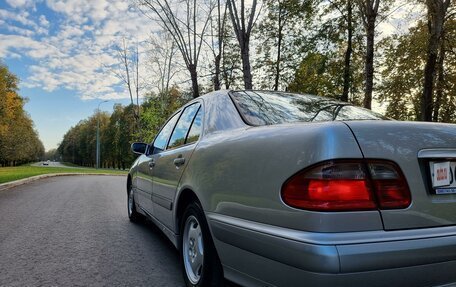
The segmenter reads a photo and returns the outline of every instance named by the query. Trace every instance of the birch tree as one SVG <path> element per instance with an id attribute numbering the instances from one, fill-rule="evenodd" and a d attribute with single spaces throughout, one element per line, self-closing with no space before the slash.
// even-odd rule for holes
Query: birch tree
<path id="1" fill-rule="evenodd" d="M 358 5 L 363 22 L 366 34 L 366 44 L 365 67 L 365 92 L 363 104 L 365 108 L 371 109 L 372 101 L 373 88 L 374 72 L 374 48 L 375 34 L 376 22 L 379 10 L 379 7 L 381 0 L 356 0 Z"/>
<path id="2" fill-rule="evenodd" d="M 353 4 L 352 0 L 346 0 L 346 15 L 342 14 L 345 20 L 347 25 L 346 29 L 347 33 L 347 46 L 344 57 L 344 71 L 343 76 L 344 80 L 343 89 L 343 93 L 340 100 L 347 102 L 349 98 L 350 79 L 351 69 L 351 65 L 353 49 L 353 34 L 354 30 L 353 19 Z"/>
<path id="3" fill-rule="evenodd" d="M 301 54 L 296 52 L 301 48 L 296 44 L 306 42 L 302 35 L 306 33 L 305 29 L 309 27 L 314 9 L 313 0 L 264 0 L 264 5 L 266 12 L 263 18 L 259 23 L 255 36 L 259 43 L 256 53 L 260 55 L 256 65 L 264 71 L 264 80 L 261 81 L 261 88 L 272 89 L 276 91 L 280 88 L 285 88 L 293 74 L 293 69 L 302 58 Z"/>
<path id="4" fill-rule="evenodd" d="M 221 90 L 221 62 L 222 58 L 223 48 L 225 37 L 226 20 L 227 8 L 225 1 L 217 0 L 216 3 L 216 8 L 210 23 L 210 48 L 214 58 L 214 72 L 212 80 L 213 84 L 214 90 Z"/>
<path id="5" fill-rule="evenodd" d="M 424 82 L 423 93 L 421 103 L 421 119 L 424 121 L 432 121 L 433 105 L 433 99 L 434 83 L 438 66 L 437 61 L 440 47 L 443 40 L 444 26 L 447 11 L 450 4 L 450 0 L 426 0 L 427 14 L 427 21 L 429 36 L 427 44 L 426 57 L 426 62 L 424 70 Z"/>
<path id="6" fill-rule="evenodd" d="M 250 11 L 246 11 L 248 10 L 245 4 L 245 0 L 240 0 L 239 4 L 234 0 L 227 0 L 228 7 L 234 30 L 237 39 L 240 47 L 242 63 L 242 67 L 244 83 L 245 89 L 249 90 L 253 88 L 251 68 L 250 59 L 250 39 L 253 27 L 256 20 L 258 16 L 256 12 L 257 6 L 257 0 L 253 0 L 251 6 Z"/>
<path id="7" fill-rule="evenodd" d="M 243 86 L 241 55 L 239 45 L 232 26 L 231 20 L 225 18 L 225 25 L 223 33 L 222 53 L 221 62 L 221 75 L 225 89 L 236 88 Z"/>
<path id="8" fill-rule="evenodd" d="M 171 0 L 139 0 L 139 7 L 144 14 L 150 18 L 159 22 L 165 30 L 169 32 L 182 56 L 186 67 L 190 75 L 192 86 L 193 98 L 199 97 L 198 73 L 197 73 L 201 50 L 205 35 L 214 7 L 213 0 L 206 1 L 196 0 L 175 1 Z"/>
<path id="9" fill-rule="evenodd" d="M 158 89 L 158 95 L 165 94 L 170 90 L 172 81 L 181 70 L 179 67 L 178 61 L 176 61 L 176 54 L 179 52 L 170 34 L 166 31 L 162 31 L 150 36 L 149 45 L 150 50 L 149 53 L 150 55 L 148 65 L 153 75 L 152 84 L 154 89 Z"/>
<path id="10" fill-rule="evenodd" d="M 135 43 L 134 47 L 129 47 L 129 46 L 125 38 L 122 39 L 122 44 L 116 47 L 119 64 L 119 66 L 117 70 L 114 69 L 114 74 L 126 85 L 127 89 L 130 99 L 131 105 L 137 107 L 133 111 L 136 125 L 139 130 L 140 107 L 139 103 L 140 91 L 140 85 L 139 62 L 139 43 Z"/>

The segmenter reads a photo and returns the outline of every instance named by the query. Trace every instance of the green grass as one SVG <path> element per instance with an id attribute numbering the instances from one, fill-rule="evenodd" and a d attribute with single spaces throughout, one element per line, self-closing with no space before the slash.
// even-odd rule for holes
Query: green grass
<path id="1" fill-rule="evenodd" d="M 127 171 L 114 170 L 106 169 L 82 168 L 60 167 L 52 167 L 30 166 L 20 166 L 16 167 L 0 167 L 0 184 L 12 181 L 26 178 L 39 175 L 47 174 L 70 173 L 93 173 L 122 174 L 126 175 Z"/>

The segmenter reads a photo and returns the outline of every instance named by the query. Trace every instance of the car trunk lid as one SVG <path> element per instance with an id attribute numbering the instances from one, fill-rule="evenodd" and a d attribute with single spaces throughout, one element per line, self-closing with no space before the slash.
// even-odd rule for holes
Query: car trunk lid
<path id="1" fill-rule="evenodd" d="M 365 158 L 370 159 L 383 159 L 393 161 L 401 168 L 409 186 L 412 197 L 412 203 L 408 208 L 395 210 L 380 210 L 385 230 L 392 230 L 456 225 L 456 176 L 455 172 L 456 166 L 456 125 L 446 124 L 386 121 L 347 121 L 346 123 L 352 131 Z"/>

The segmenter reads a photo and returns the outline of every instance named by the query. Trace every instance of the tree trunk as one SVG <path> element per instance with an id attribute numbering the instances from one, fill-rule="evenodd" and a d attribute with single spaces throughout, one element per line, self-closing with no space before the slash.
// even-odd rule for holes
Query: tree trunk
<path id="1" fill-rule="evenodd" d="M 247 24 L 246 22 L 244 0 L 241 0 L 240 8 L 239 13 L 234 0 L 228 0 L 227 3 L 230 13 L 230 15 L 234 29 L 240 48 L 241 52 L 241 56 L 243 68 L 243 76 L 245 89 L 250 90 L 253 88 L 249 53 L 249 49 L 250 37 L 254 21 L 256 14 L 256 10 L 257 0 L 252 0 L 252 4 L 248 18 Z"/>
<path id="2" fill-rule="evenodd" d="M 214 62 L 215 66 L 214 85 L 214 90 L 220 90 L 221 88 L 220 78 L 221 70 L 220 72 L 221 59 L 223 43 L 225 30 L 225 20 L 226 10 L 225 8 L 225 13 L 222 21 L 221 10 L 221 1 L 217 0 L 217 22 L 218 44 L 218 53 L 215 57 Z"/>
<path id="3" fill-rule="evenodd" d="M 214 90 L 219 90 L 221 89 L 220 76 L 220 68 L 221 56 L 220 54 L 215 57 L 215 67 L 214 84 Z"/>
<path id="4" fill-rule="evenodd" d="M 366 45 L 365 78 L 365 95 L 363 104 L 364 108 L 371 109 L 372 98 L 373 88 L 374 66 L 374 49 L 375 27 L 375 17 L 370 16 L 368 19 L 366 35 L 367 37 Z"/>
<path id="5" fill-rule="evenodd" d="M 281 53 L 281 48 L 283 37 L 282 33 L 283 29 L 282 20 L 282 15 L 281 4 L 279 1 L 279 5 L 278 26 L 278 35 L 277 52 L 277 56 L 276 61 L 274 87 L 273 86 L 274 91 L 277 91 L 279 86 L 280 71 Z"/>
<path id="6" fill-rule="evenodd" d="M 433 98 L 434 82 L 436 71 L 438 52 L 439 45 L 442 38 L 443 26 L 446 12 L 449 4 L 449 0 L 427 0 L 426 2 L 428 10 L 428 27 L 430 35 L 427 47 L 427 56 L 424 74 L 424 79 L 423 94 L 421 102 L 421 119 L 424 121 L 432 121 L 433 105 Z"/>
<path id="7" fill-rule="evenodd" d="M 437 67 L 438 71 L 437 81 L 436 86 L 436 97 L 433 109 L 434 109 L 433 116 L 432 120 L 435 122 L 439 121 L 439 113 L 441 105 L 441 102 L 443 98 L 444 81 L 445 81 L 444 73 L 444 69 L 445 47 L 445 43 L 443 39 L 442 40 L 440 45 L 440 49 Z M 443 32 L 442 34 L 442 39 L 443 37 Z"/>
<path id="8" fill-rule="evenodd" d="M 224 82 L 226 91 L 230 89 L 231 81 L 230 76 L 228 73 L 228 68 L 226 64 L 226 56 L 225 49 L 226 45 L 224 44 L 222 48 L 222 58 L 223 60 L 221 61 L 222 69 L 222 75 Z M 232 71 L 231 72 L 232 74 Z"/>
<path id="9" fill-rule="evenodd" d="M 241 50 L 241 55 L 243 68 L 243 72 L 244 86 L 246 90 L 250 90 L 253 88 L 250 62 L 249 51 L 249 41 L 244 41 L 243 46 Z"/>
<path id="10" fill-rule="evenodd" d="M 190 74 L 192 83 L 192 86 L 193 98 L 195 98 L 199 97 L 199 93 L 198 80 L 197 75 L 196 66 L 192 64 L 190 64 L 188 69 L 189 69 Z"/>
<path id="11" fill-rule="evenodd" d="M 365 67 L 365 84 L 364 82 L 365 88 L 364 90 L 365 94 L 363 105 L 366 108 L 371 109 L 372 101 L 373 86 L 374 72 L 374 48 L 375 34 L 376 20 L 378 13 L 379 7 L 381 0 L 355 0 L 358 4 L 366 33 L 366 44 Z"/>
<path id="12" fill-rule="evenodd" d="M 350 77 L 351 65 L 351 57 L 353 49 L 352 46 L 353 31 L 352 14 L 353 7 L 352 6 L 352 0 L 347 0 L 347 34 L 348 32 L 347 39 L 347 48 L 345 53 L 344 66 L 344 75 L 343 77 L 344 81 L 343 88 L 343 92 L 341 97 L 341 101 L 348 102 L 349 98 Z"/>
<path id="13" fill-rule="evenodd" d="M 437 59 L 437 51 L 434 51 L 434 47 L 437 40 L 433 43 L 431 39 L 428 46 L 428 52 L 427 59 L 425 67 L 424 84 L 423 96 L 421 104 L 421 119 L 424 121 L 432 121 L 432 115 L 433 107 L 432 98 L 434 82 L 435 74 L 435 70 Z"/>

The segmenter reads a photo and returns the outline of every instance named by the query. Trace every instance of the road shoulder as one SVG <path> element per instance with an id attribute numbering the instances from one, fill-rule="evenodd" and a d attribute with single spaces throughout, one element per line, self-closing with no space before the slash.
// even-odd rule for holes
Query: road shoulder
<path id="1" fill-rule="evenodd" d="M 35 176 L 30 177 L 5 183 L 0 184 L 0 191 L 6 190 L 11 188 L 29 183 L 38 180 L 46 178 L 61 176 L 83 176 L 90 175 L 111 176 L 122 176 L 126 177 L 126 174 L 122 174 L 100 173 L 56 173 L 54 174 L 46 174 Z"/>

